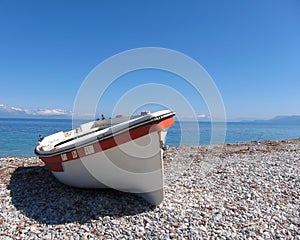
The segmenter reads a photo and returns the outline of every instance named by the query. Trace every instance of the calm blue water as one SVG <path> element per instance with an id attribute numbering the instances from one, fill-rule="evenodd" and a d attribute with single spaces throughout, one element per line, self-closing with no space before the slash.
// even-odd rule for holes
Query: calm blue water
<path id="1" fill-rule="evenodd" d="M 34 156 L 33 150 L 40 134 L 44 136 L 60 131 L 70 130 L 72 127 L 72 123 L 70 119 L 0 119 L 0 157 L 14 156 L 25 157 Z M 227 127 L 225 143 L 246 142 L 253 141 L 274 140 L 300 138 L 300 123 L 294 124 L 266 123 L 250 122 L 234 122 L 230 123 L 227 123 Z M 166 142 L 169 146 L 188 145 L 203 145 L 210 144 L 211 138 L 211 124 L 207 122 L 193 123 L 195 122 L 176 122 L 174 126 L 169 129 Z"/>

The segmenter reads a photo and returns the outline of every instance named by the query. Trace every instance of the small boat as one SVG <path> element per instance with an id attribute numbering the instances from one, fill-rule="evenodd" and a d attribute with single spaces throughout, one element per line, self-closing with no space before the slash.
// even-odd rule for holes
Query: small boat
<path id="1" fill-rule="evenodd" d="M 57 179 L 64 184 L 81 188 L 111 188 L 123 191 L 137 194 L 153 205 L 157 205 L 162 201 L 164 196 L 163 187 L 163 151 L 165 147 L 165 140 L 168 128 L 174 124 L 174 118 L 175 112 L 168 110 L 162 110 L 153 113 L 146 111 L 134 116 L 125 116 L 119 115 L 114 118 L 92 121 L 81 125 L 73 130 L 65 132 L 61 131 L 43 138 L 39 140 L 35 149 L 35 154 L 42 160 Z"/>

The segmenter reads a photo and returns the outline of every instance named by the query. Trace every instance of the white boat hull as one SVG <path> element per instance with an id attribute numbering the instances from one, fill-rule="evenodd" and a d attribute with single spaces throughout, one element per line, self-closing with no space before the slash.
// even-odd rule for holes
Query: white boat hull
<path id="1" fill-rule="evenodd" d="M 123 191 L 137 194 L 152 204 L 157 205 L 162 201 L 164 196 L 163 187 L 163 167 L 162 156 L 163 152 L 162 147 L 165 141 L 166 132 L 168 127 L 174 124 L 173 116 L 152 124 L 148 124 L 137 127 L 113 136 L 104 140 L 100 140 L 78 146 L 58 154 L 39 156 L 46 164 L 59 181 L 67 185 L 82 188 L 111 188 Z"/>
<path id="2" fill-rule="evenodd" d="M 163 198 L 163 176 L 162 151 L 160 147 L 158 133 L 155 132 L 138 139 L 91 155 L 82 157 L 74 161 L 67 161 L 62 163 L 64 171 L 62 172 L 52 172 L 57 179 L 61 182 L 68 185 L 81 188 L 111 188 L 126 192 L 137 193 L 148 201 L 155 205 L 159 204 Z M 136 146 L 141 146 L 141 144 L 148 144 L 146 148 Z M 149 156 L 145 158 L 140 158 L 140 154 Z M 150 146 L 148 141 L 151 137 L 152 141 Z M 136 152 L 139 147 L 141 151 L 141 153 Z M 130 155 L 133 151 L 138 155 Z"/>

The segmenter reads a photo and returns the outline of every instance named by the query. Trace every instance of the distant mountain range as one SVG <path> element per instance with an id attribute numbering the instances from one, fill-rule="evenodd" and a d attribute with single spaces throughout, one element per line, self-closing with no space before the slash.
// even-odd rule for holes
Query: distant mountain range
<path id="1" fill-rule="evenodd" d="M 66 111 L 59 109 L 43 109 L 33 110 L 7 106 L 3 104 L 0 104 L 0 118 L 70 118 L 71 116 L 71 112 Z"/>
<path id="2" fill-rule="evenodd" d="M 290 116 L 277 116 L 271 119 L 267 120 L 254 120 L 254 122 L 263 122 L 280 123 L 300 123 L 300 115 L 294 115 Z"/>

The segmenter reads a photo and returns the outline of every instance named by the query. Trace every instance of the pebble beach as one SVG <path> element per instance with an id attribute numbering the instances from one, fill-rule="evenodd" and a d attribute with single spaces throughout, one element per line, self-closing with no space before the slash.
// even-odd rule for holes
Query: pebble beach
<path id="1" fill-rule="evenodd" d="M 293 140 L 269 141 L 193 147 L 189 146 L 171 147 L 164 152 L 165 196 L 164 201 L 158 206 L 153 206 L 136 195 L 109 189 L 101 190 L 91 190 L 72 188 L 59 183 L 39 159 L 9 157 L 0 159 L 0 239 L 300 239 L 300 139 Z"/>

